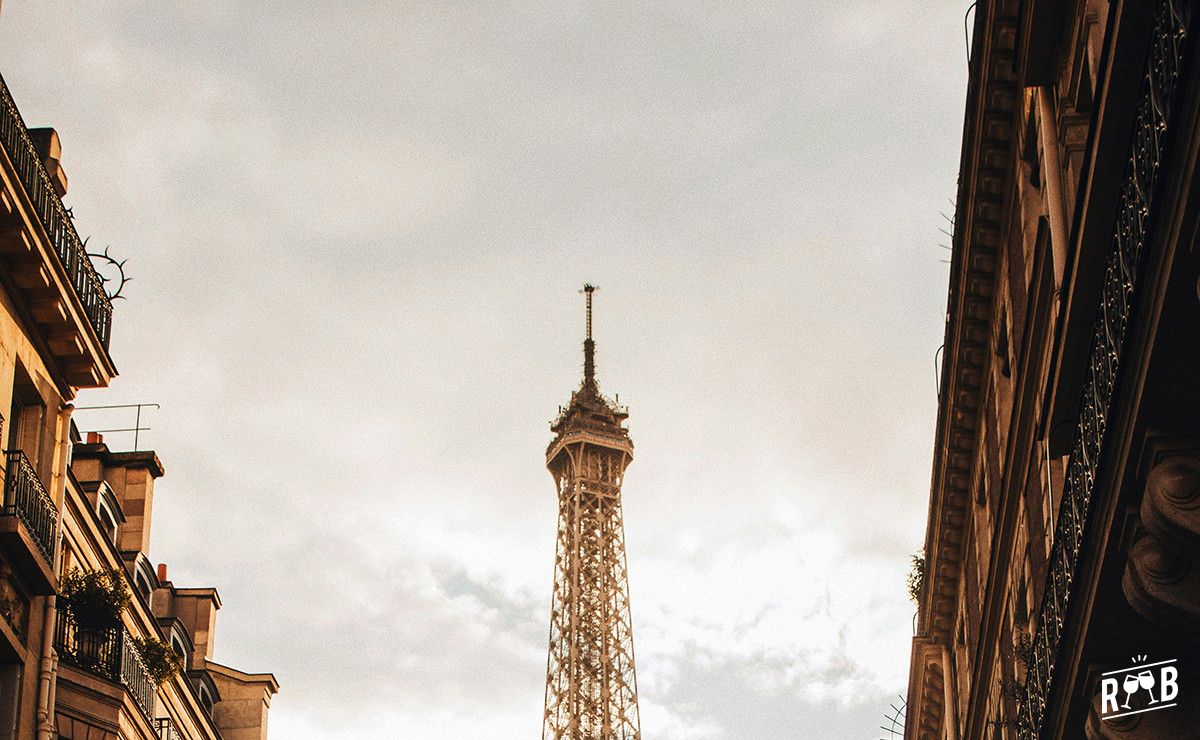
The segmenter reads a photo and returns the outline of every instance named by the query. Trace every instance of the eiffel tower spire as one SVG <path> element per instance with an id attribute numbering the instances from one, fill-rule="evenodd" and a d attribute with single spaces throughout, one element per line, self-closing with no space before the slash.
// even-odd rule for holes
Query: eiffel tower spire
<path id="1" fill-rule="evenodd" d="M 586 338 L 584 344 L 585 357 L 584 362 L 584 373 L 583 384 L 587 385 L 595 382 L 595 366 L 594 357 L 595 345 L 592 333 L 592 318 L 593 294 L 598 288 L 590 284 L 585 284 L 582 290 L 586 297 Z"/>

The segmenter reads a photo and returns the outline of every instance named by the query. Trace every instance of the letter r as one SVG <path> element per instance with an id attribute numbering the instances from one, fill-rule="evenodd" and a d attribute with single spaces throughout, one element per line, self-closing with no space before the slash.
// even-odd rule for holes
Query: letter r
<path id="1" fill-rule="evenodd" d="M 1102 681 L 1102 698 L 1101 715 L 1111 712 L 1115 712 L 1119 709 L 1117 698 L 1118 686 L 1118 682 L 1116 678 L 1104 678 Z M 1109 709 L 1109 703 L 1111 700 L 1111 709 Z"/>

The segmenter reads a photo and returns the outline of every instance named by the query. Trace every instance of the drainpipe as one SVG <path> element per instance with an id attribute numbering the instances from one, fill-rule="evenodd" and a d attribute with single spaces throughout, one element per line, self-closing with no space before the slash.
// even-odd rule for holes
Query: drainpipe
<path id="1" fill-rule="evenodd" d="M 57 619 L 56 595 L 47 595 L 43 613 L 42 638 L 37 707 L 37 740 L 55 740 L 57 736 L 53 714 L 56 684 L 57 657 L 53 650 L 53 644 Z M 56 450 L 50 492 L 62 492 L 58 507 L 57 530 L 61 536 L 63 512 L 65 505 L 65 475 L 70 449 L 70 417 L 75 406 L 68 403 L 59 408 L 57 438 L 59 442 Z M 56 546 L 52 565 L 55 573 L 59 571 L 61 548 Z"/>
<path id="2" fill-rule="evenodd" d="M 55 596 L 51 595 L 46 598 L 45 618 L 43 625 L 43 641 L 40 667 L 39 696 L 37 710 L 37 740 L 55 740 L 56 730 L 53 724 L 53 700 L 57 659 L 53 652 L 54 631 L 57 613 Z"/>
<path id="3" fill-rule="evenodd" d="M 1040 136 L 1045 168 L 1045 181 L 1048 214 L 1051 230 L 1051 246 L 1055 289 L 1056 295 L 1061 291 L 1065 268 L 1068 236 L 1066 228 L 1065 203 L 1063 195 L 1062 172 L 1057 132 L 1057 122 L 1051 97 L 1053 88 L 1048 86 L 1042 86 L 1037 89 L 1037 96 L 1040 124 L 1038 128 Z"/>

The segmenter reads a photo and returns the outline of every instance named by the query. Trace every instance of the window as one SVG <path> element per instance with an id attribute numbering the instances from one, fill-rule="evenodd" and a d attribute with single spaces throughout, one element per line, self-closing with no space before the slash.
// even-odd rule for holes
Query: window
<path id="1" fill-rule="evenodd" d="M 110 541 L 119 548 L 119 542 L 120 526 L 125 520 L 120 504 L 114 496 L 107 483 L 101 482 L 95 493 L 96 511 L 101 529 Z"/>
<path id="2" fill-rule="evenodd" d="M 75 565 L 76 560 L 71 546 L 65 537 L 62 540 L 59 578 L 60 580 L 68 574 Z"/>
<path id="3" fill-rule="evenodd" d="M 46 407 L 45 403 L 32 379 L 19 362 L 15 368 L 10 422 L 6 444 L 8 450 L 21 450 L 37 470 L 40 464 L 45 428 Z"/>
<path id="4" fill-rule="evenodd" d="M 118 528 L 116 518 L 109 509 L 109 505 L 101 498 L 98 505 L 98 514 L 102 529 L 111 542 L 117 544 Z"/>
<path id="5" fill-rule="evenodd" d="M 185 672 L 190 666 L 188 647 L 189 643 L 178 623 L 177 623 L 170 629 L 169 642 L 171 648 L 183 661 L 183 665 Z"/>
<path id="6" fill-rule="evenodd" d="M 145 576 L 140 572 L 138 572 L 135 577 L 135 584 L 138 591 L 146 601 L 149 605 L 151 594 L 151 588 Z"/>
<path id="7" fill-rule="evenodd" d="M 22 670 L 21 666 L 16 664 L 0 665 L 0 738 L 17 738 L 17 721 L 19 705 L 19 699 Z"/>

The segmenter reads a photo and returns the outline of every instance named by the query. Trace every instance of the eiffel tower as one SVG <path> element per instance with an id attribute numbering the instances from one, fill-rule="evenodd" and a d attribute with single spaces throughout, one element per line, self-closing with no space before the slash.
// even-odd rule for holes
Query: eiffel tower
<path id="1" fill-rule="evenodd" d="M 628 410 L 601 395 L 595 378 L 592 303 L 595 286 L 585 285 L 587 324 L 583 382 L 550 428 L 556 436 L 547 449 L 547 466 L 556 483 L 559 507 L 543 732 L 543 740 L 641 740 L 621 503 L 621 486 L 625 470 L 632 459 L 633 445 L 624 424 Z"/>

